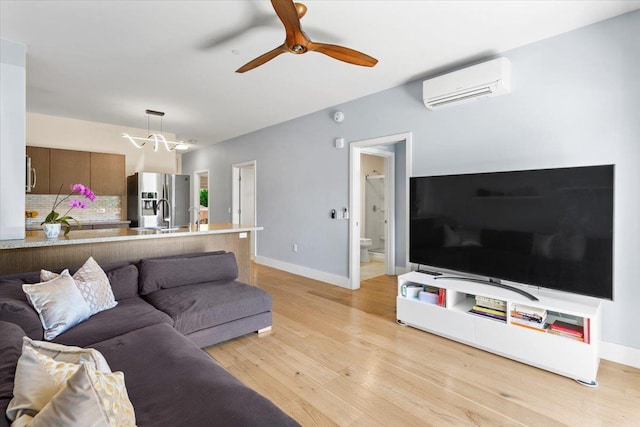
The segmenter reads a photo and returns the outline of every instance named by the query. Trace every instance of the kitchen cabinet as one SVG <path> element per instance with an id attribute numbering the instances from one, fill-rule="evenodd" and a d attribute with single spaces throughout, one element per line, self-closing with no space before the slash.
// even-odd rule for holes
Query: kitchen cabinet
<path id="1" fill-rule="evenodd" d="M 82 151 L 55 149 L 50 149 L 50 163 L 49 184 L 50 194 L 57 194 L 59 190 L 63 194 L 68 194 L 71 185 L 77 183 L 89 185 L 91 176 L 91 160 L 90 162 L 91 153 Z"/>
<path id="2" fill-rule="evenodd" d="M 31 158 L 32 178 L 36 181 L 30 192 L 32 194 L 48 194 L 51 192 L 49 183 L 50 165 L 50 149 L 48 148 L 27 146 L 26 151 L 27 156 Z"/>
<path id="3" fill-rule="evenodd" d="M 86 152 L 82 151 L 27 146 L 27 155 L 31 157 L 32 169 L 35 169 L 36 179 L 36 185 L 30 193 L 35 194 L 57 194 L 60 189 L 62 194 L 68 194 L 70 185 L 80 183 L 90 187 L 97 196 L 105 195 L 121 196 L 126 195 L 126 185 L 125 156 L 120 154 Z"/>
<path id="4" fill-rule="evenodd" d="M 126 190 L 125 161 L 125 156 L 120 154 L 98 153 L 91 152 L 90 155 L 90 161 L 91 179 L 89 185 L 96 195 L 126 195 Z"/>

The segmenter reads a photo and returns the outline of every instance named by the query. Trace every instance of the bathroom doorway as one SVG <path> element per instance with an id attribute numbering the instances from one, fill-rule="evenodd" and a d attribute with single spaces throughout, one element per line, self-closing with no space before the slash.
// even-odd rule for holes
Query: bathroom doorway
<path id="1" fill-rule="evenodd" d="M 385 239 L 385 274 L 395 275 L 404 273 L 408 271 L 409 231 L 408 216 L 409 206 L 409 177 L 411 173 L 411 158 L 412 136 L 411 131 L 398 134 L 351 142 L 350 147 L 350 202 L 349 202 L 351 214 L 349 226 L 349 288 L 354 290 L 360 288 L 361 259 L 361 240 L 362 230 L 361 226 L 362 196 L 363 179 L 361 169 L 361 155 L 363 151 L 371 149 L 378 150 L 375 154 L 394 153 L 395 162 L 389 162 L 390 168 L 385 169 L 385 186 L 388 191 L 385 196 L 386 227 L 388 232 Z M 394 177 L 395 183 L 390 183 L 390 176 Z M 390 193 L 393 192 L 393 200 Z"/>
<path id="2" fill-rule="evenodd" d="M 196 219 L 199 224 L 208 224 L 210 216 L 209 211 L 210 202 L 209 187 L 210 189 L 209 180 L 209 171 L 207 170 L 194 171 L 193 182 L 193 201 L 191 205 L 192 209 L 193 209 L 190 218 L 190 222 L 195 223 Z"/>
<path id="3" fill-rule="evenodd" d="M 386 274 L 394 274 L 393 261 L 387 255 L 393 248 L 388 248 L 388 242 L 393 240 L 390 235 L 393 231 L 393 221 L 391 213 L 395 204 L 393 198 L 394 178 L 393 167 L 395 160 L 394 152 L 387 147 L 382 146 L 362 149 L 360 154 L 361 172 L 361 184 L 360 189 L 361 195 L 360 228 L 361 232 L 360 271 L 361 281 Z"/>

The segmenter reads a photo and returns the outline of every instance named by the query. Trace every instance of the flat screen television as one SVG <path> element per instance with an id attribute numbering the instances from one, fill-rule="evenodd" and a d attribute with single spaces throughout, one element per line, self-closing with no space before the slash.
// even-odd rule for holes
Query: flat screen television
<path id="1" fill-rule="evenodd" d="M 470 274 L 489 279 L 502 280 L 613 300 L 613 251 L 614 165 L 594 166 L 437 176 L 414 177 L 410 179 L 410 261 L 424 268 L 439 269 Z"/>

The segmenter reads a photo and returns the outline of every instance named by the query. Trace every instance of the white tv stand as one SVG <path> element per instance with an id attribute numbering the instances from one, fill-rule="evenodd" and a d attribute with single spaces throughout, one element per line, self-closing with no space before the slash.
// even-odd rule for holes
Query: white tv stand
<path id="1" fill-rule="evenodd" d="M 599 362 L 599 352 L 601 313 L 601 301 L 597 298 L 539 289 L 532 292 L 530 288 L 515 286 L 534 294 L 539 300 L 533 301 L 513 291 L 461 279 L 439 280 L 433 275 L 413 271 L 398 277 L 397 319 L 404 324 L 509 358 L 577 380 L 588 385 L 595 385 Z M 583 325 L 586 337 L 584 342 L 561 336 L 520 326 L 512 322 L 511 311 L 515 303 L 545 309 L 549 312 L 547 324 L 559 319 L 571 323 Z M 475 303 L 475 295 L 506 301 L 507 313 L 505 321 L 479 316 L 469 312 Z M 402 296 L 402 285 L 424 285 L 445 290 L 441 305 Z"/>

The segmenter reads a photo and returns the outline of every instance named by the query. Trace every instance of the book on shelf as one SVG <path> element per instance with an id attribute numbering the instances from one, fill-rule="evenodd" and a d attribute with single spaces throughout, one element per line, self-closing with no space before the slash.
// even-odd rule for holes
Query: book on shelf
<path id="1" fill-rule="evenodd" d="M 521 319 L 525 319 L 537 321 L 540 323 L 545 323 L 547 315 L 547 310 L 541 308 L 528 306 L 520 304 L 513 304 L 511 312 L 513 317 L 517 317 Z"/>
<path id="2" fill-rule="evenodd" d="M 583 331 L 584 335 L 584 342 L 588 344 L 590 344 L 590 320 L 589 318 L 585 318 L 584 321 Z"/>
<path id="3" fill-rule="evenodd" d="M 583 342 L 585 342 L 584 337 L 581 335 L 577 335 L 565 332 L 558 330 L 554 330 L 550 328 L 547 329 L 548 333 L 556 335 L 575 340 Z"/>
<path id="4" fill-rule="evenodd" d="M 571 324 L 571 323 L 559 320 L 555 320 L 554 322 L 550 324 L 550 329 L 559 331 L 575 335 L 584 336 L 584 327 L 580 325 Z"/>
<path id="5" fill-rule="evenodd" d="M 438 305 L 444 307 L 446 307 L 446 289 L 442 288 L 439 288 L 438 291 Z"/>
<path id="6" fill-rule="evenodd" d="M 498 310 L 481 306 L 477 305 L 474 305 L 472 309 L 478 311 L 506 317 L 506 312 L 503 310 Z"/>
<path id="7" fill-rule="evenodd" d="M 506 310 L 506 301 L 504 301 L 484 296 L 476 295 L 475 297 L 476 305 L 499 310 Z"/>
<path id="8" fill-rule="evenodd" d="M 533 316 L 512 310 L 511 313 L 511 317 L 515 319 L 519 319 L 519 320 L 535 322 L 539 324 L 544 324 L 546 320 L 546 315 L 541 318 L 537 316 Z"/>
<path id="9" fill-rule="evenodd" d="M 511 319 L 511 324 L 528 328 L 539 331 L 544 332 L 546 331 L 548 325 L 545 323 L 540 323 L 536 321 L 529 320 L 516 318 L 512 316 Z"/>
<path id="10" fill-rule="evenodd" d="M 506 321 L 506 312 L 500 310 L 496 310 L 476 305 L 474 305 L 469 312 L 475 314 L 499 320 Z"/>

